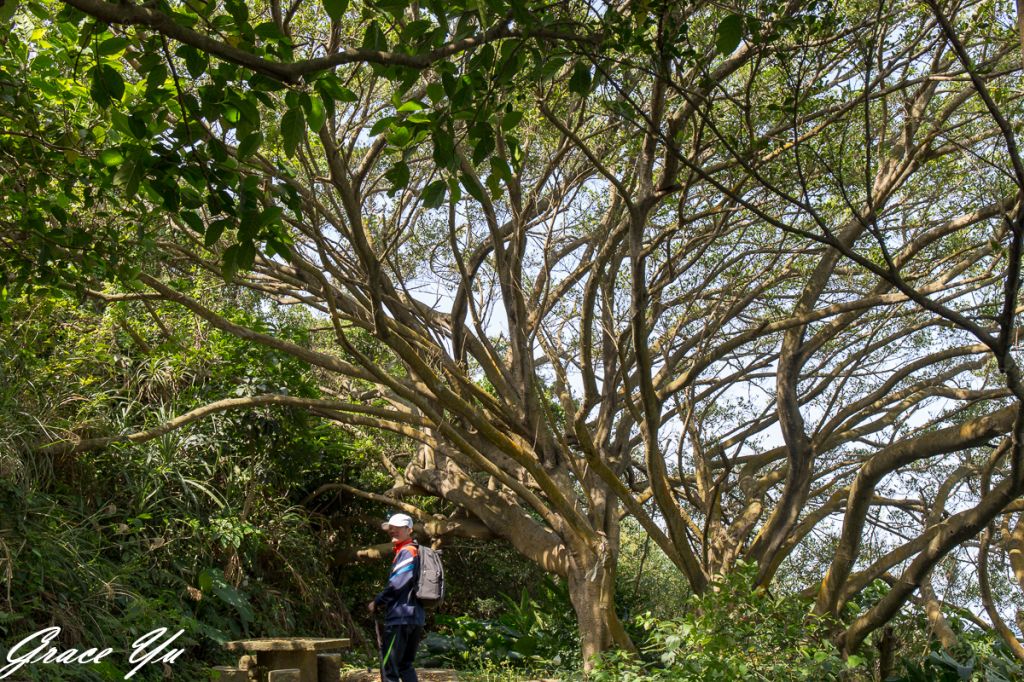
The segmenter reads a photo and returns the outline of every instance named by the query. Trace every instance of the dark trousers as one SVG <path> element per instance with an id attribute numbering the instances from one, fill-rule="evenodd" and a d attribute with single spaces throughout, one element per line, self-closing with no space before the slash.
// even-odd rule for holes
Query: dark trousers
<path id="1" fill-rule="evenodd" d="M 419 682 L 413 664 L 418 645 L 423 635 L 423 627 L 416 625 L 385 625 L 381 646 L 381 670 L 383 682 Z"/>

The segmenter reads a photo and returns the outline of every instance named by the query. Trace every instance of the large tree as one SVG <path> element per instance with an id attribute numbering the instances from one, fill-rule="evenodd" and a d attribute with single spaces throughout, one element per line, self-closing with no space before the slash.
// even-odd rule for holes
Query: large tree
<path id="1" fill-rule="evenodd" d="M 894 615 L 917 589 L 933 604 L 930 570 L 984 530 L 1008 543 L 1021 485 L 1022 384 L 1016 356 L 1024 174 L 1016 144 L 1020 53 L 1009 3 L 812 2 L 762 3 L 754 11 L 675 2 L 607 4 L 339 2 L 110 4 L 102 0 L 68 0 L 66 6 L 28 3 L 32 15 L 8 41 L 5 65 L 23 98 L 41 73 L 67 90 L 51 97 L 77 105 L 31 104 L 66 140 L 27 130 L 17 105 L 1 144 L 16 159 L 35 153 L 55 162 L 47 171 L 7 179 L 3 191 L 24 200 L 3 210 L 5 248 L 32 274 L 41 247 L 51 261 L 93 264 L 128 247 L 163 256 L 121 271 L 121 291 L 91 291 L 94 296 L 157 296 L 178 303 L 219 328 L 292 354 L 322 370 L 325 400 L 262 395 L 250 400 L 297 405 L 351 427 L 388 430 L 419 444 L 402 462 L 387 461 L 397 480 L 386 501 L 426 493 L 452 502 L 476 524 L 569 583 L 586 656 L 630 641 L 616 615 L 613 591 L 621 514 L 633 514 L 697 592 L 741 559 L 758 563 L 763 586 L 811 533 L 836 532 L 828 568 L 809 585 L 819 612 L 841 615 L 845 604 L 880 576 L 894 585 L 841 635 L 847 652 Z M 307 347 L 226 320 L 175 287 L 175 277 L 198 265 L 284 305 L 305 305 L 323 318 L 322 340 Z M 68 80 L 86 72 L 91 103 Z M 78 451 L 110 442 L 93 440 L 59 446 Z M 101 136 L 84 119 L 111 123 Z M 62 201 L 45 199 L 60 179 Z"/>

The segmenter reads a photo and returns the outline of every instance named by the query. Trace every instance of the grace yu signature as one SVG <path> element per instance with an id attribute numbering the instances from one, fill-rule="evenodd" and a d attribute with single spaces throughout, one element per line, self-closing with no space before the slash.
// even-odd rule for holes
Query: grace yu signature
<path id="1" fill-rule="evenodd" d="M 61 630 L 60 626 L 52 626 L 38 631 L 26 637 L 11 647 L 6 654 L 7 665 L 0 668 L 0 679 L 4 679 L 28 664 L 97 664 L 114 651 L 110 648 L 98 649 L 91 648 L 80 651 L 72 648 L 60 651 L 55 647 L 50 647 L 50 643 L 58 636 Z M 169 629 L 161 627 L 151 631 L 140 637 L 131 645 L 132 652 L 128 658 L 129 663 L 137 665 L 125 675 L 124 680 L 133 677 L 138 670 L 151 663 L 174 663 L 185 649 L 168 649 L 169 645 L 183 633 L 183 628 L 164 640 Z"/>

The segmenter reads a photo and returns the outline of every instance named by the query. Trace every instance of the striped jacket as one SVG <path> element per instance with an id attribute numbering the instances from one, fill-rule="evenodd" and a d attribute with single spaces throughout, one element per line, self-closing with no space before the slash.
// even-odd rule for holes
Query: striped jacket
<path id="1" fill-rule="evenodd" d="M 375 598 L 376 610 L 385 614 L 385 625 L 416 625 L 423 626 L 425 622 L 425 613 L 415 596 L 419 568 L 418 547 L 411 539 L 395 545 L 395 555 L 391 568 L 388 584 Z"/>

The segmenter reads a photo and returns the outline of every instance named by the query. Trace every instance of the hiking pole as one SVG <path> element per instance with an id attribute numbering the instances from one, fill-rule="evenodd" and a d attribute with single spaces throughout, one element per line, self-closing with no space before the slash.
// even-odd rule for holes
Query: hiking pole
<path id="1" fill-rule="evenodd" d="M 376 615 L 377 614 L 370 614 L 373 620 L 377 646 L 376 656 L 379 662 L 381 654 L 383 638 L 380 623 Z M 368 673 L 372 671 L 372 667 L 368 666 L 367 671 Z"/>
<path id="2" fill-rule="evenodd" d="M 384 672 L 382 655 L 383 653 L 383 636 L 380 619 L 374 614 L 373 618 L 375 629 L 376 639 L 378 646 L 378 661 L 380 661 L 379 670 L 381 682 L 384 682 Z"/>

